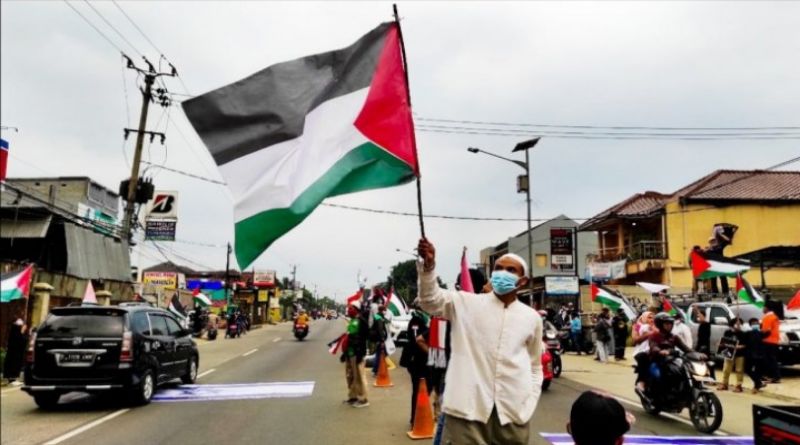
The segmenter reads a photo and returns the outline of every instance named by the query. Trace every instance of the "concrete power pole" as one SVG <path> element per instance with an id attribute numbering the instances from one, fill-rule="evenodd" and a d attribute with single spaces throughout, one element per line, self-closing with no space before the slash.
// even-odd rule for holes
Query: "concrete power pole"
<path id="1" fill-rule="evenodd" d="M 139 180 L 139 171 L 144 139 L 146 134 L 153 140 L 155 136 L 160 136 L 163 145 L 166 136 L 162 133 L 145 131 L 150 102 L 154 101 L 152 90 L 153 84 L 158 77 L 165 76 L 175 77 L 177 73 L 174 67 L 170 73 L 158 73 L 151 63 L 145 59 L 148 66 L 147 70 L 139 68 L 133 63 L 131 59 L 126 56 L 127 62 L 127 68 L 135 70 L 144 76 L 145 85 L 142 94 L 143 100 L 138 129 L 124 129 L 126 139 L 131 132 L 135 132 L 137 136 L 133 162 L 131 169 L 131 176 L 127 187 L 125 212 L 123 219 L 123 229 L 121 238 L 128 243 L 132 237 L 132 229 L 135 229 L 134 216 L 134 211 L 137 200 L 137 192 Z M 159 101 L 161 106 L 169 106 L 169 100 L 166 94 L 166 90 L 159 89 Z"/>

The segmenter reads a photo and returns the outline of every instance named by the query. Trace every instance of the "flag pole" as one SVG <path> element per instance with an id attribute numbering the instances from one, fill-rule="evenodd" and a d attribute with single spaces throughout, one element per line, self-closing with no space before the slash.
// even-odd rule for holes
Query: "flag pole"
<path id="1" fill-rule="evenodd" d="M 414 157 L 416 165 L 416 184 L 418 211 L 421 234 L 422 238 L 426 237 L 425 232 L 422 205 L 421 180 L 421 174 L 419 160 L 417 150 L 415 133 L 413 130 L 411 134 Z M 393 3 L 393 12 L 395 21 L 397 25 L 398 34 L 402 57 L 408 105 L 410 111 L 411 109 L 410 85 L 409 81 L 407 59 L 397 5 Z M 412 122 L 413 129 L 413 116 L 409 116 Z"/>

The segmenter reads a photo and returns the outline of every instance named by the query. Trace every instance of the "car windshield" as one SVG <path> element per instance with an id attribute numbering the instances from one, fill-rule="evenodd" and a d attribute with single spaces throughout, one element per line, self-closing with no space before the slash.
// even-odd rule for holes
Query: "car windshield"
<path id="1" fill-rule="evenodd" d="M 764 316 L 762 310 L 755 306 L 750 304 L 741 304 L 737 305 L 735 304 L 730 306 L 731 310 L 736 317 L 741 318 L 744 322 L 748 322 L 750 319 L 755 318 L 759 320 Z"/>
<path id="2" fill-rule="evenodd" d="M 42 327 L 38 331 L 39 337 L 72 337 L 76 336 L 87 337 L 115 337 L 122 336 L 124 328 L 124 314 L 120 312 L 113 312 L 109 311 L 104 313 L 93 313 L 61 314 L 51 313 Z"/>

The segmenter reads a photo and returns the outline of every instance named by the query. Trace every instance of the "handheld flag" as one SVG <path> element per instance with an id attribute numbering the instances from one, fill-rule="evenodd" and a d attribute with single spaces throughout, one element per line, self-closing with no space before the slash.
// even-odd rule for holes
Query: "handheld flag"
<path id="1" fill-rule="evenodd" d="M 447 320 L 437 317 L 433 317 L 430 322 L 429 343 L 428 365 L 437 368 L 443 369 L 447 367 L 446 344 Z M 413 339 L 409 339 L 409 341 L 413 341 Z"/>
<path id="2" fill-rule="evenodd" d="M 652 294 L 657 294 L 670 288 L 671 287 L 667 285 L 645 282 L 636 282 L 637 285 L 643 288 Z"/>
<path id="3" fill-rule="evenodd" d="M 246 268 L 275 241 L 301 223 L 325 198 L 355 192 L 404 184 L 417 177 L 418 169 L 413 123 L 402 56 L 398 22 L 389 22 L 378 26 L 347 48 L 309 56 L 271 66 L 237 82 L 183 102 L 182 106 L 189 120 L 213 156 L 234 198 L 235 252 L 239 267 Z"/>
<path id="4" fill-rule="evenodd" d="M 591 286 L 591 297 L 592 301 L 606 306 L 615 311 L 622 308 L 629 320 L 636 320 L 636 313 L 627 303 L 624 299 L 614 294 L 613 292 L 606 288 L 592 283 Z"/>
<path id="5" fill-rule="evenodd" d="M 328 350 L 332 355 L 336 355 L 340 351 L 344 350 L 347 346 L 348 335 L 345 333 L 340 336 L 332 341 L 328 343 Z"/>
<path id="6" fill-rule="evenodd" d="M 184 307 L 179 300 L 177 293 L 174 293 L 171 300 L 169 304 L 168 310 L 181 319 L 185 319 L 187 315 Z"/>
<path id="7" fill-rule="evenodd" d="M 706 253 L 702 254 L 696 251 L 691 251 L 691 257 L 692 269 L 694 278 L 699 279 L 708 279 L 722 276 L 727 277 L 734 277 L 749 270 L 750 266 L 745 263 L 735 259 Z"/>
<path id="8" fill-rule="evenodd" d="M 207 307 L 212 305 L 211 300 L 205 294 L 201 293 L 198 287 L 193 290 L 193 300 L 195 304 L 203 307 Z"/>
<path id="9" fill-rule="evenodd" d="M 391 311 L 394 316 L 404 316 L 408 315 L 408 311 L 405 304 L 399 296 L 394 293 L 394 289 L 392 288 L 389 295 L 387 309 Z"/>
<path id="10" fill-rule="evenodd" d="M 798 291 L 788 303 L 787 305 L 787 309 L 792 310 L 800 310 L 800 290 L 798 290 Z"/>
<path id="11" fill-rule="evenodd" d="M 82 302 L 82 304 L 93 304 L 95 305 L 99 303 L 96 298 L 96 294 L 90 279 L 87 284 Z"/>
<path id="12" fill-rule="evenodd" d="M 471 278 L 469 270 L 469 266 L 466 255 L 466 247 L 464 247 L 462 254 L 461 264 L 460 283 L 459 283 L 462 291 L 473 293 L 475 292 Z"/>
<path id="13" fill-rule="evenodd" d="M 363 289 L 359 289 L 355 294 L 347 298 L 347 306 L 352 305 L 358 305 L 362 297 L 363 293 Z"/>
<path id="14" fill-rule="evenodd" d="M 678 312 L 676 308 L 672 305 L 671 301 L 667 298 L 663 298 L 662 301 L 662 307 L 663 311 L 668 313 L 673 316 L 678 315 Z"/>
<path id="15" fill-rule="evenodd" d="M 736 280 L 736 287 L 737 297 L 744 302 L 752 304 L 757 307 L 763 309 L 765 304 L 764 300 L 761 296 L 741 275 L 737 275 Z"/>
<path id="16" fill-rule="evenodd" d="M 5 303 L 18 299 L 27 298 L 29 294 L 33 271 L 33 265 L 29 265 L 20 271 L 5 273 L 0 276 L 0 302 Z"/>

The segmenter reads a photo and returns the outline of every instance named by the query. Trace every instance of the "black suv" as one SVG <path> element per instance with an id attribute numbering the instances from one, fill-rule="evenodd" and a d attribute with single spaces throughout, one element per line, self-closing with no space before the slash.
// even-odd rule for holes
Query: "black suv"
<path id="1" fill-rule="evenodd" d="M 54 308 L 30 339 L 26 356 L 23 390 L 31 395 L 39 407 L 46 408 L 56 405 L 61 395 L 73 391 L 95 393 L 122 392 L 135 404 L 145 404 L 150 401 L 158 385 L 179 378 L 185 383 L 193 383 L 196 379 L 199 362 L 198 350 L 190 335 L 170 312 L 144 304 L 123 304 L 119 306 L 82 306 Z"/>

